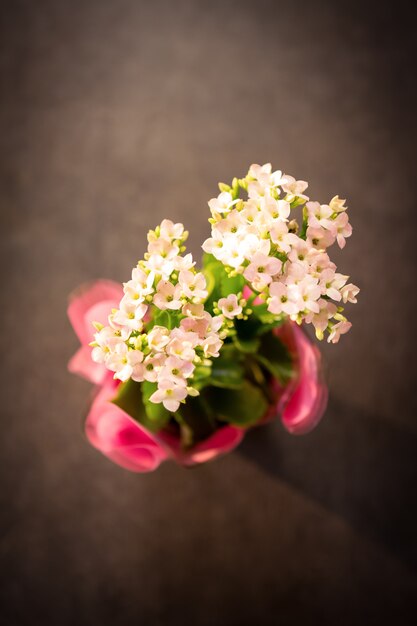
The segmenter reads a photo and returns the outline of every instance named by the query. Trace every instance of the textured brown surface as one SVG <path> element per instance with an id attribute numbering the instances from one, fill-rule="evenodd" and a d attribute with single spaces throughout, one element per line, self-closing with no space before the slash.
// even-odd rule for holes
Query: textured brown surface
<path id="1" fill-rule="evenodd" d="M 3 598 L 0 622 L 12 626 L 27 624 L 242 626 L 256 624 L 411 624 L 417 590 L 416 508 L 415 503 L 417 437 L 413 342 L 407 329 L 414 326 L 415 192 L 415 101 L 411 19 L 403 4 L 246 2 L 164 2 L 107 1 L 4 2 L 1 6 L 1 195 L 2 357 L 1 590 Z M 187 471 L 167 464 L 150 476 L 135 476 L 110 464 L 84 442 L 81 426 L 90 386 L 66 373 L 66 361 L 78 345 L 65 316 L 66 295 L 81 282 L 103 276 L 123 281 L 144 250 L 146 231 L 165 217 L 184 222 L 191 232 L 190 249 L 195 255 L 208 232 L 206 201 L 215 193 L 217 181 L 244 174 L 250 162 L 268 162 L 311 182 L 311 195 L 324 200 L 337 193 L 348 198 L 355 234 L 339 259 L 342 266 L 362 288 L 360 304 L 350 310 L 354 328 L 337 346 L 323 346 L 332 398 L 321 427 L 306 438 L 291 438 L 276 424 L 251 434 L 236 453 L 207 466 Z"/>

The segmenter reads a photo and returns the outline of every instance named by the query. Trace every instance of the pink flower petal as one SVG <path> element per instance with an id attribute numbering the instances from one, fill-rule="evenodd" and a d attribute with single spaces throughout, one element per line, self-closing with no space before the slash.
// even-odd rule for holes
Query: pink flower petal
<path id="1" fill-rule="evenodd" d="M 82 286 L 71 295 L 67 312 L 71 323 L 76 333 L 80 340 L 81 344 L 85 345 L 92 341 L 94 330 L 90 323 L 93 321 L 98 321 L 104 324 L 107 323 L 107 317 L 112 308 L 117 308 L 123 295 L 123 289 L 120 284 L 109 280 L 99 280 L 92 283 Z"/>
<path id="2" fill-rule="evenodd" d="M 144 429 L 133 419 L 118 407 L 110 402 L 115 393 L 116 385 L 110 380 L 100 391 L 95 398 L 87 418 L 85 428 L 87 437 L 92 445 L 115 463 L 133 472 L 152 472 L 168 457 L 166 451 L 149 432 Z"/>
<path id="3" fill-rule="evenodd" d="M 196 445 L 185 457 L 184 461 L 186 465 L 202 463 L 209 461 L 232 450 L 238 446 L 244 437 L 245 431 L 232 426 L 224 426 L 207 439 L 201 443 Z"/>
<path id="4" fill-rule="evenodd" d="M 177 462 L 186 466 L 191 466 L 209 461 L 232 450 L 239 445 L 245 434 L 245 430 L 231 426 L 225 425 L 205 440 L 194 447 L 189 451 L 183 452 L 181 448 L 179 439 L 167 433 L 160 433 L 158 436 L 162 443 L 167 446 L 172 453 Z"/>
<path id="5" fill-rule="evenodd" d="M 294 346 L 298 361 L 299 375 L 291 394 L 282 411 L 282 422 L 285 428 L 292 434 L 304 434 L 312 430 L 318 423 L 323 415 L 327 404 L 328 394 L 327 387 L 322 379 L 321 370 L 321 354 L 299 327 L 295 324 L 291 324 L 293 336 L 290 342 Z M 288 329 L 278 329 L 287 334 L 288 341 Z"/>
<path id="6" fill-rule="evenodd" d="M 247 300 L 251 297 L 253 296 L 254 292 L 250 289 L 248 285 L 245 285 L 243 289 L 242 296 Z M 253 300 L 253 305 L 257 305 L 264 304 L 264 301 L 258 296 Z"/>

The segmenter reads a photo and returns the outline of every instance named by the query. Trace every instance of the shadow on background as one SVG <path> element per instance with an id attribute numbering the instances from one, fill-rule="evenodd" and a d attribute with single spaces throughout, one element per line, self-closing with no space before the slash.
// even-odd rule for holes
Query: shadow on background
<path id="1" fill-rule="evenodd" d="M 306 437 L 291 438 L 274 424 L 250 431 L 238 450 L 243 455 L 253 461 L 265 472 L 290 484 L 334 513 L 341 516 L 360 532 L 373 540 L 378 542 L 409 566 L 417 571 L 417 546 L 415 542 L 415 531 L 417 524 L 417 507 L 413 495 L 417 481 L 417 468 L 415 462 L 415 452 L 417 448 L 417 435 L 393 426 L 387 422 L 331 399 L 322 423 L 315 432 Z"/>

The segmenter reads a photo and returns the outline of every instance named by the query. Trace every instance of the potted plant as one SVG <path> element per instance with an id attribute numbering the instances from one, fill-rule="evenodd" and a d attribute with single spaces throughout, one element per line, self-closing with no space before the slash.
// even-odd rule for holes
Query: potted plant
<path id="1" fill-rule="evenodd" d="M 336 241 L 342 248 L 351 232 L 344 201 L 335 196 L 326 206 L 309 200 L 305 193 L 308 184 L 266 166 L 252 165 L 244 179 L 234 179 L 231 185 L 220 184 L 220 194 L 209 202 L 212 234 L 203 244 L 202 269 L 197 271 L 191 255 L 184 248 L 188 235 L 182 224 L 166 220 L 148 234 L 148 251 L 133 269 L 130 280 L 122 285 L 102 280 L 81 289 L 70 298 L 68 315 L 82 345 L 69 364 L 70 371 L 83 375 L 97 386 L 86 422 L 86 434 L 92 444 L 115 462 L 132 471 L 151 471 L 169 457 L 186 466 L 205 462 L 238 446 L 247 429 L 279 416 L 290 433 L 305 433 L 315 426 L 324 412 L 328 391 L 322 379 L 319 352 L 301 328 L 303 323 L 312 323 L 317 337 L 334 343 L 352 326 L 343 315 L 343 303 L 355 301 L 359 289 L 339 273 L 326 251 Z"/>

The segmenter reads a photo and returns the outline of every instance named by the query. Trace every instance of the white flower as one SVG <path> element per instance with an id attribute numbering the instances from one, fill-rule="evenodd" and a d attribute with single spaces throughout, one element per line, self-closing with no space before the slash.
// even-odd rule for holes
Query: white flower
<path id="1" fill-rule="evenodd" d="M 153 293 L 153 284 L 155 276 L 153 272 L 147 273 L 141 268 L 133 268 L 132 275 L 132 279 L 123 285 L 123 290 L 126 297 L 125 300 L 133 304 L 135 303 L 140 303 L 144 301 L 147 295 Z"/>
<path id="2" fill-rule="evenodd" d="M 321 227 L 307 227 L 307 241 L 310 245 L 316 249 L 320 250 L 324 250 L 329 247 L 335 242 L 336 236 L 335 230 L 327 230 Z"/>
<path id="3" fill-rule="evenodd" d="M 259 181 L 263 186 L 269 185 L 271 182 L 271 177 L 272 167 L 271 163 L 267 163 L 261 166 L 257 164 L 252 164 L 249 169 L 248 175 L 254 179 Z"/>
<path id="4" fill-rule="evenodd" d="M 151 254 L 144 263 L 148 269 L 152 272 L 161 276 L 163 280 L 168 280 L 174 270 L 174 261 L 178 257 L 173 257 L 174 260 L 170 260 L 159 254 Z"/>
<path id="5" fill-rule="evenodd" d="M 181 240 L 183 236 L 184 232 L 184 227 L 182 223 L 173 223 L 171 220 L 165 219 L 161 222 L 160 229 L 160 234 L 162 238 L 169 240 Z"/>
<path id="6" fill-rule="evenodd" d="M 187 297 L 191 299 L 195 298 L 200 299 L 204 299 L 207 297 L 208 293 L 206 289 L 206 279 L 202 273 L 194 273 L 190 271 L 186 270 L 182 270 L 179 274 L 179 283 L 181 287 L 183 294 Z"/>
<path id="7" fill-rule="evenodd" d="M 350 225 L 348 216 L 346 212 L 343 212 L 338 214 L 337 218 L 335 219 L 333 223 L 337 234 L 336 235 L 337 241 L 340 248 L 343 249 L 346 243 L 346 238 L 351 236 L 352 232 L 352 226 Z"/>
<path id="8" fill-rule="evenodd" d="M 268 216 L 270 223 L 278 220 L 282 221 L 286 221 L 289 216 L 290 212 L 290 204 L 283 200 L 276 200 L 270 196 L 266 196 L 260 200 L 260 205 L 262 212 Z"/>
<path id="9" fill-rule="evenodd" d="M 208 314 L 209 318 L 210 318 L 208 326 L 207 331 L 211 333 L 217 333 L 221 328 L 223 324 L 224 320 L 222 315 L 215 316 L 211 316 Z"/>
<path id="10" fill-rule="evenodd" d="M 181 401 L 185 399 L 187 395 L 187 389 L 185 384 L 177 384 L 171 380 L 163 379 L 158 382 L 158 388 L 150 397 L 150 401 L 154 403 L 162 403 L 165 408 L 170 412 L 174 412 L 178 410 Z"/>
<path id="11" fill-rule="evenodd" d="M 332 198 L 332 199 L 329 204 L 329 205 L 333 212 L 339 213 L 344 211 L 348 208 L 344 206 L 346 201 L 345 199 L 340 199 L 338 195 L 337 195 Z"/>
<path id="12" fill-rule="evenodd" d="M 221 315 L 213 317 L 207 312 L 205 310 L 201 317 L 187 317 L 180 321 L 180 328 L 186 331 L 191 331 L 197 333 L 200 338 L 204 338 L 211 333 L 217 333 L 224 323 L 224 319 Z"/>
<path id="13" fill-rule="evenodd" d="M 291 247 L 297 245 L 298 241 L 300 241 L 299 237 L 293 233 L 289 233 L 287 224 L 282 221 L 277 221 L 271 225 L 270 231 L 270 235 L 272 242 L 276 244 L 281 251 L 287 253 L 291 250 Z"/>
<path id="14" fill-rule="evenodd" d="M 127 298 L 132 304 L 137 303 L 143 302 L 145 298 L 141 291 L 139 284 L 132 280 L 131 280 L 123 284 L 123 289 L 124 293 Z"/>
<path id="15" fill-rule="evenodd" d="M 312 323 L 315 329 L 317 338 L 322 340 L 324 331 L 327 329 L 329 321 L 337 312 L 337 306 L 333 303 L 327 300 L 319 299 L 318 302 L 319 308 L 319 312 L 317 313 L 310 312 L 305 318 L 306 323 Z"/>
<path id="16" fill-rule="evenodd" d="M 193 268 L 195 264 L 195 263 L 192 258 L 192 254 L 188 254 L 184 256 L 178 256 L 172 259 L 173 266 L 174 270 L 178 271 L 185 270 L 189 270 Z"/>
<path id="17" fill-rule="evenodd" d="M 163 351 L 165 347 L 168 343 L 170 338 L 170 333 L 168 329 L 159 325 L 155 325 L 152 329 L 147 335 L 148 345 L 153 351 L 159 352 Z"/>
<path id="18" fill-rule="evenodd" d="M 292 263 L 304 265 L 305 267 L 309 267 L 309 261 L 310 257 L 311 249 L 307 242 L 297 237 L 297 242 L 293 245 L 291 250 L 289 254 L 288 253 L 288 258 Z"/>
<path id="19" fill-rule="evenodd" d="M 180 285 L 174 285 L 169 282 L 164 280 L 160 280 L 157 286 L 157 292 L 154 297 L 153 302 L 159 309 L 163 310 L 168 309 L 175 310 L 180 309 L 182 305 L 181 299 L 181 289 Z"/>
<path id="20" fill-rule="evenodd" d="M 327 339 L 328 343 L 337 343 L 341 335 L 346 333 L 351 329 L 352 324 L 346 320 L 344 320 L 337 323 L 332 327 L 329 335 Z"/>
<path id="21" fill-rule="evenodd" d="M 212 244 L 211 240 L 207 240 L 208 245 L 204 247 L 205 252 L 210 252 L 219 260 L 224 264 L 232 267 L 236 269 L 241 266 L 245 259 L 241 249 L 241 242 L 239 238 L 234 235 L 227 233 L 221 239 L 221 246 Z M 214 231 L 214 235 L 216 236 L 216 231 Z M 216 239 L 214 239 L 214 244 L 215 244 Z"/>
<path id="22" fill-rule="evenodd" d="M 317 302 L 321 294 L 321 290 L 318 284 L 318 280 L 308 275 L 297 285 L 299 292 L 301 304 L 300 309 L 307 311 L 311 311 L 315 313 L 319 313 L 320 308 Z"/>
<path id="23" fill-rule="evenodd" d="M 285 265 L 284 281 L 287 285 L 292 284 L 296 285 L 303 281 L 308 274 L 309 270 L 308 264 L 296 263 L 291 263 L 287 262 Z"/>
<path id="24" fill-rule="evenodd" d="M 123 343 L 123 340 L 118 332 L 108 326 L 103 328 L 94 334 L 94 338 L 96 345 L 92 351 L 92 361 L 99 363 L 105 363 L 107 358 L 118 343 Z"/>
<path id="25" fill-rule="evenodd" d="M 271 257 L 261 253 L 256 253 L 252 258 L 251 262 L 244 272 L 244 276 L 254 287 L 257 291 L 261 291 L 272 281 L 272 277 L 279 273 L 283 263 L 278 259 L 274 257 Z"/>
<path id="26" fill-rule="evenodd" d="M 145 358 L 143 362 L 143 379 L 152 382 L 156 382 L 158 379 L 161 371 L 167 359 L 166 355 L 162 353 L 159 353 L 153 356 L 150 355 Z"/>
<path id="27" fill-rule="evenodd" d="M 248 185 L 248 195 L 249 199 L 258 200 L 263 197 L 264 197 L 265 193 L 269 193 L 269 188 L 257 181 L 251 181 Z"/>
<path id="28" fill-rule="evenodd" d="M 137 288 L 142 296 L 145 296 L 153 293 L 153 285 L 155 277 L 155 273 L 151 271 L 152 272 L 147 273 L 140 267 L 135 267 L 132 271 L 132 280 L 137 286 Z"/>
<path id="29" fill-rule="evenodd" d="M 244 215 L 240 212 L 234 209 L 223 219 L 216 223 L 215 230 L 222 234 L 229 233 L 233 234 L 238 233 L 241 228 L 245 225 Z"/>
<path id="30" fill-rule="evenodd" d="M 268 301 L 268 311 L 276 315 L 284 313 L 291 316 L 296 315 L 300 310 L 297 302 L 299 299 L 299 292 L 294 288 L 294 284 L 289 290 L 282 282 L 276 281 L 270 285 L 269 290 L 270 297 Z"/>
<path id="31" fill-rule="evenodd" d="M 232 207 L 237 201 L 234 201 L 232 195 L 228 192 L 221 192 L 217 198 L 212 198 L 208 203 L 211 210 L 214 215 L 220 213 L 228 213 Z"/>
<path id="32" fill-rule="evenodd" d="M 341 291 L 342 299 L 344 303 L 350 302 L 351 303 L 357 303 L 356 295 L 359 293 L 360 289 L 355 285 L 351 283 L 348 284 L 342 287 Z"/>
<path id="33" fill-rule="evenodd" d="M 200 339 L 198 333 L 186 331 L 182 328 L 175 328 L 171 333 L 169 342 L 166 348 L 166 351 L 169 355 L 178 357 L 186 361 L 193 362 L 196 356 L 195 349 Z"/>
<path id="34" fill-rule="evenodd" d="M 285 177 L 287 182 L 282 185 L 282 189 L 286 192 L 292 196 L 296 196 L 305 200 L 308 200 L 308 196 L 302 194 L 308 188 L 308 182 L 300 180 L 298 181 L 293 177 L 285 173 Z"/>
<path id="35" fill-rule="evenodd" d="M 261 211 L 258 200 L 253 200 L 249 199 L 244 205 L 244 207 L 239 213 L 242 219 L 243 224 L 245 223 L 250 226 L 255 224 L 259 218 Z M 244 232 L 251 232 L 247 227 Z M 256 234 L 256 229 L 254 231 Z"/>
<path id="36" fill-rule="evenodd" d="M 143 353 L 138 350 L 129 350 L 125 343 L 118 343 L 106 361 L 106 365 L 111 371 L 115 372 L 114 377 L 124 382 L 125 381 L 134 376 L 138 376 L 141 381 L 140 375 L 141 376 L 143 369 L 142 363 L 143 359 Z"/>
<path id="37" fill-rule="evenodd" d="M 184 330 L 184 331 L 197 333 L 202 339 L 206 336 L 209 322 L 205 317 L 199 318 L 187 317 L 180 321 L 180 328 Z"/>
<path id="38" fill-rule="evenodd" d="M 219 352 L 223 343 L 223 342 L 216 333 L 212 333 L 207 336 L 201 343 L 203 350 L 205 358 L 217 357 L 219 356 Z"/>
<path id="39" fill-rule="evenodd" d="M 221 298 L 218 302 L 218 306 L 224 316 L 229 319 L 232 319 L 242 313 L 242 306 L 240 305 L 236 294 L 231 294 L 224 298 Z"/>
<path id="40" fill-rule="evenodd" d="M 342 298 L 341 289 L 345 284 L 348 278 L 349 277 L 335 272 L 331 269 L 327 269 L 322 272 L 321 276 L 320 283 L 322 290 L 322 294 L 326 295 L 336 301 L 340 301 Z"/>
<path id="41" fill-rule="evenodd" d="M 206 239 L 202 246 L 202 248 L 206 253 L 214 255 L 218 259 L 220 260 L 223 254 L 222 250 L 224 246 L 222 233 L 217 230 L 213 229 L 211 238 Z"/>
<path id="42" fill-rule="evenodd" d="M 309 270 L 312 275 L 317 278 L 320 278 L 322 274 L 325 270 L 331 270 L 334 272 L 336 269 L 336 265 L 330 261 L 330 259 L 327 253 L 315 249 L 314 253 L 311 253 L 310 265 Z"/>
<path id="43" fill-rule="evenodd" d="M 263 239 L 254 234 L 250 233 L 245 236 L 239 244 L 238 248 L 244 256 L 245 258 L 250 260 L 256 253 L 260 253 L 266 255 L 268 255 L 270 251 L 270 239 Z"/>
<path id="44" fill-rule="evenodd" d="M 177 384 L 182 384 L 184 380 L 188 378 L 192 375 L 195 368 L 194 364 L 192 362 L 184 360 L 174 356 L 169 356 L 166 360 L 163 368 L 160 374 L 161 378 L 171 381 Z"/>
<path id="45" fill-rule="evenodd" d="M 92 351 L 91 356 L 92 360 L 97 363 L 103 364 L 106 362 L 106 358 L 108 357 L 110 353 L 110 349 L 106 346 L 95 346 Z"/>
<path id="46" fill-rule="evenodd" d="M 148 250 L 149 254 L 152 255 L 160 256 L 167 260 L 171 260 L 176 257 L 179 253 L 179 247 L 170 240 L 168 239 L 159 238 L 149 243 Z"/>
<path id="47" fill-rule="evenodd" d="M 117 324 L 132 330 L 141 330 L 143 327 L 143 319 L 148 309 L 147 303 L 138 303 L 135 301 L 131 301 L 125 294 L 120 303 L 120 309 L 111 316 L 113 321 Z"/>
<path id="48" fill-rule="evenodd" d="M 287 178 L 284 176 L 280 170 L 278 170 L 272 173 L 272 167 L 270 163 L 267 163 L 262 166 L 255 164 L 251 165 L 249 172 L 249 176 L 257 180 L 262 187 L 266 188 L 275 187 L 283 185 L 287 182 Z"/>
<path id="49" fill-rule="evenodd" d="M 287 182 L 287 175 L 283 174 L 281 170 L 276 170 L 276 171 L 272 173 L 271 178 L 272 185 L 275 187 L 281 186 L 281 187 L 285 185 Z"/>
<path id="50" fill-rule="evenodd" d="M 207 315 L 209 315 L 204 308 L 204 304 L 200 303 L 196 304 L 191 302 L 186 302 L 182 308 L 182 314 L 187 317 L 199 319 L 203 318 Z"/>
<path id="51" fill-rule="evenodd" d="M 334 223 L 331 218 L 333 212 L 331 208 L 327 205 L 322 205 L 318 202 L 307 202 L 306 206 L 308 214 L 308 225 L 313 228 L 323 228 L 332 232 L 335 232 Z"/>

